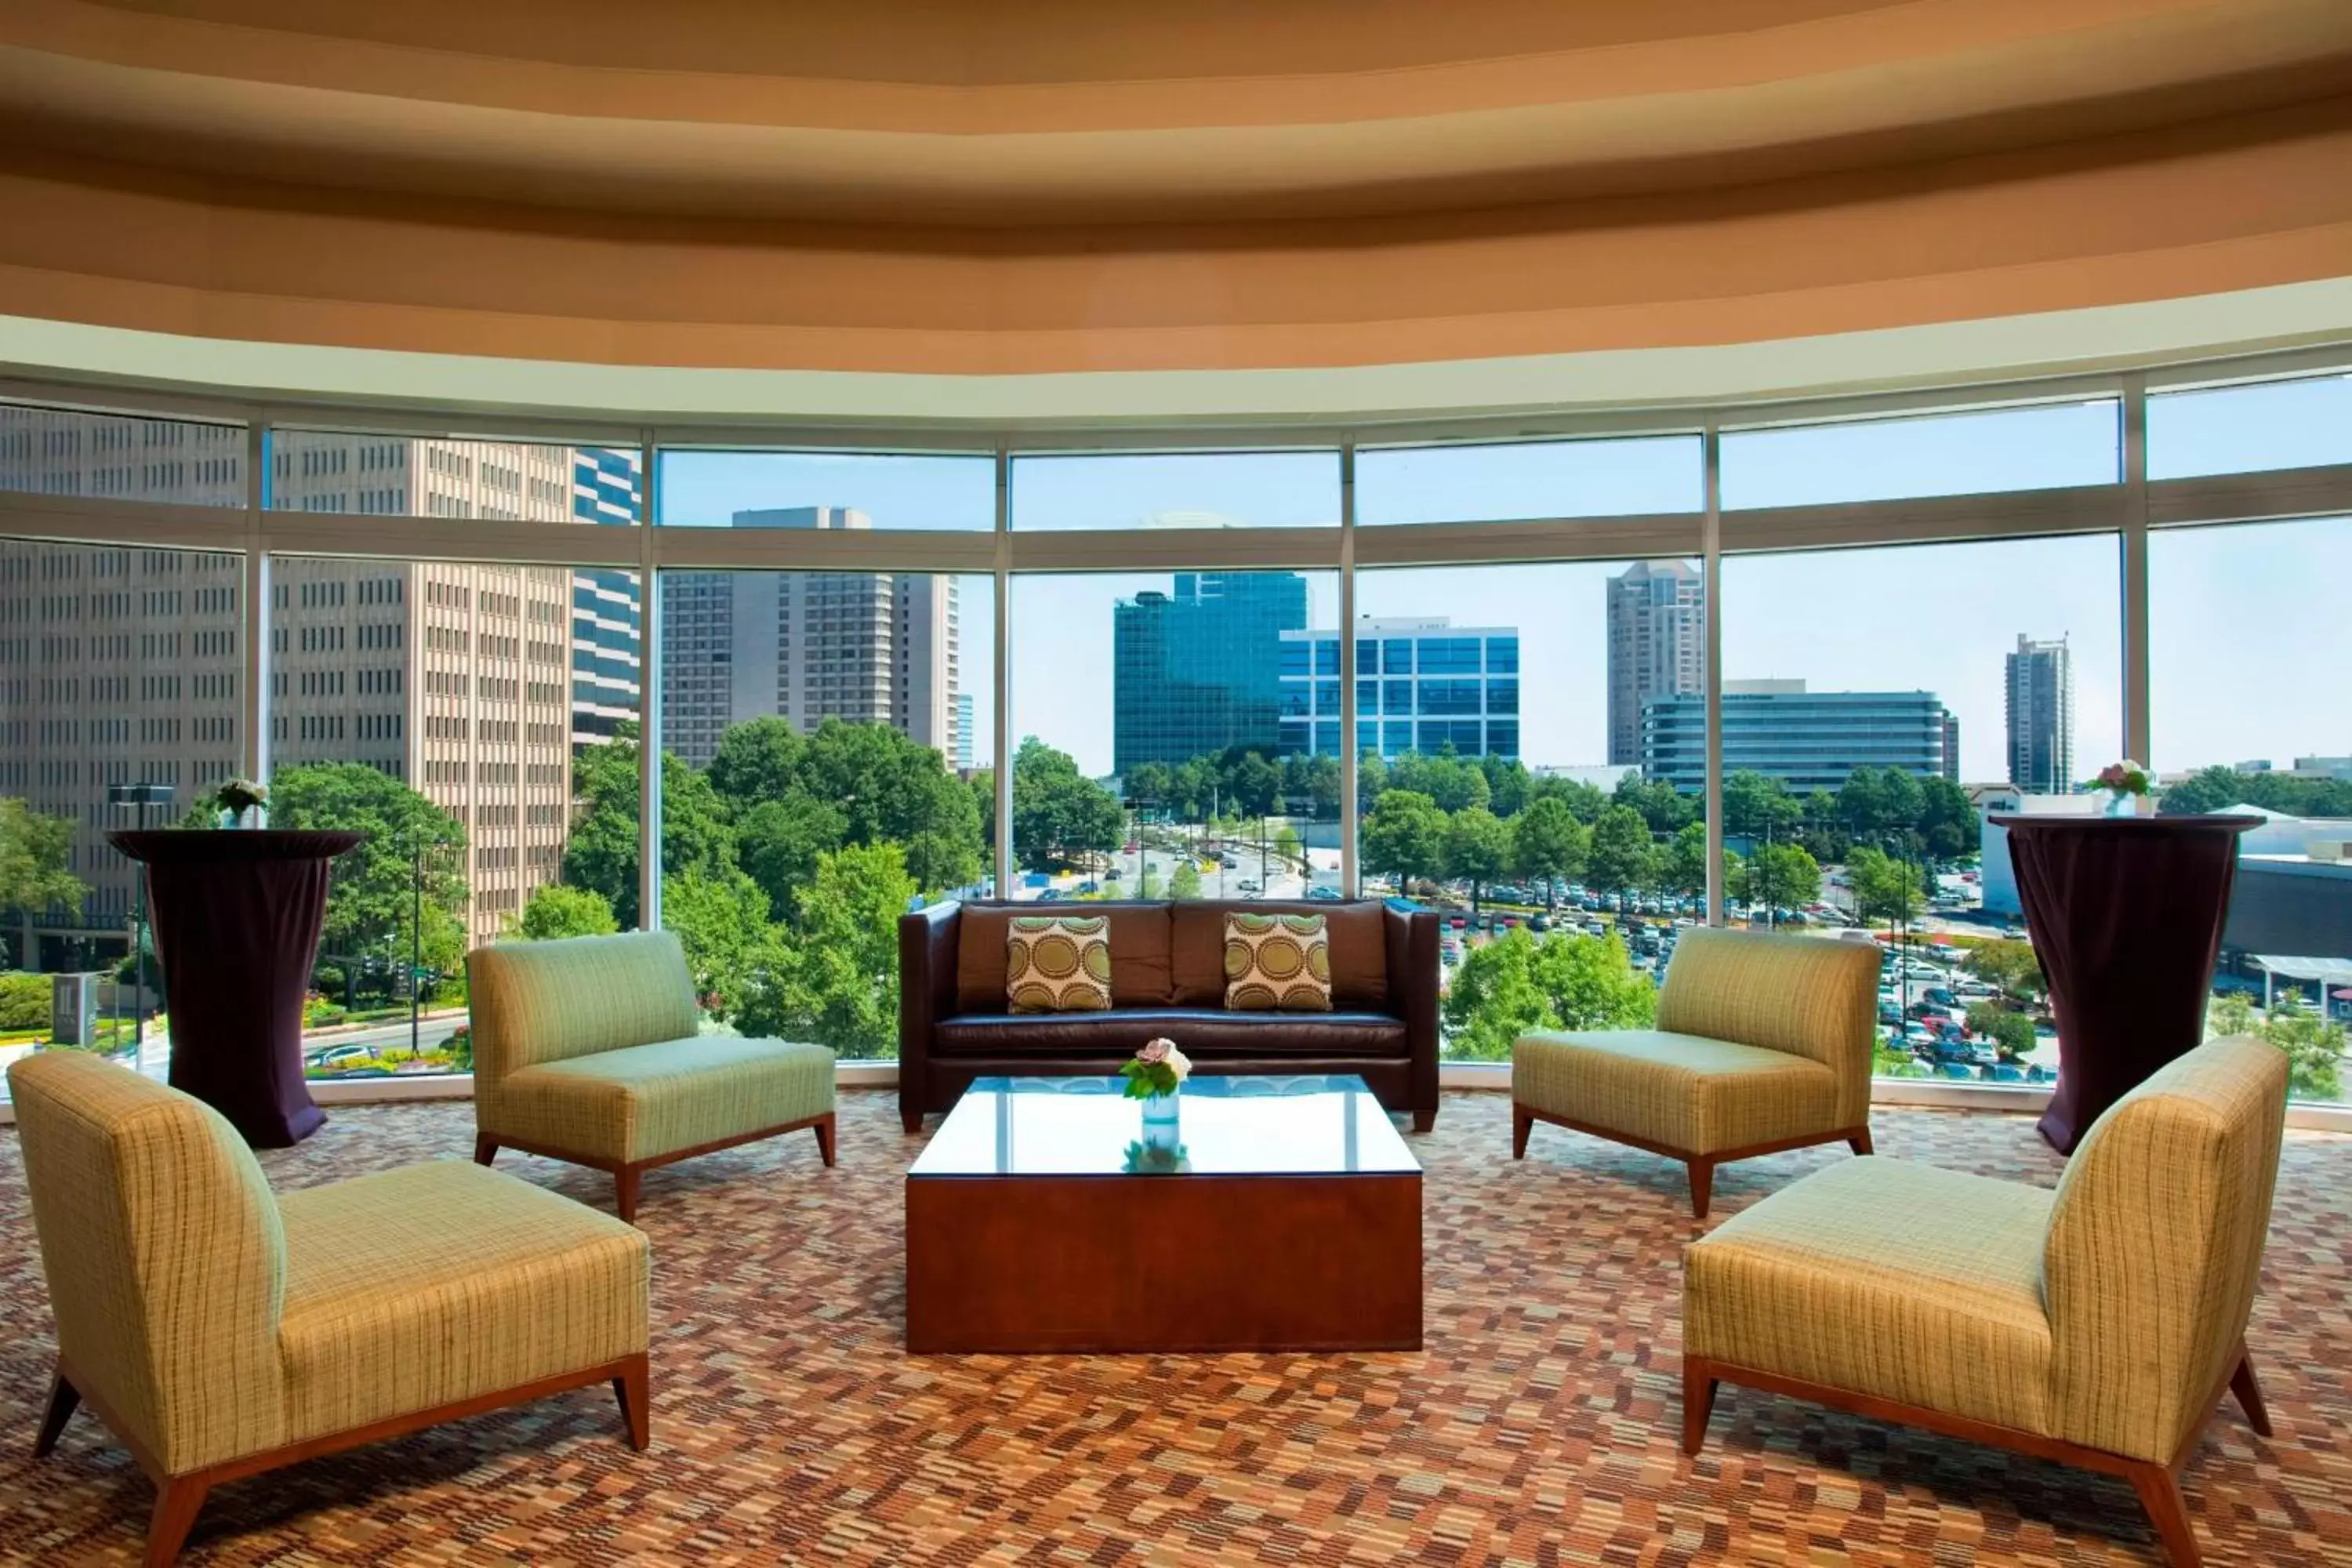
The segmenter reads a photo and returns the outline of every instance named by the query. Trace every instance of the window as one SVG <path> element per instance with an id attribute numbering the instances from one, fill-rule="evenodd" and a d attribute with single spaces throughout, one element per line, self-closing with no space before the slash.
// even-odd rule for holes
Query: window
<path id="1" fill-rule="evenodd" d="M 295 511 L 629 526 L 642 516 L 641 458 L 636 449 L 456 437 L 391 436 L 366 432 L 278 428 L 268 436 L 268 506 Z"/>
<path id="2" fill-rule="evenodd" d="M 669 449 L 660 453 L 659 523 L 674 527 L 992 531 L 995 514 L 995 476 L 993 457 L 840 453 Z"/>
<path id="3" fill-rule="evenodd" d="M 2110 398 L 1936 416 L 1730 432 L 1722 438 L 1723 505 L 1727 509 L 1793 506 L 2116 483 L 2120 476 L 2119 405 Z"/>
<path id="4" fill-rule="evenodd" d="M 1013 897 L 1054 901 L 1113 897 L 1297 898 L 1339 885 L 1339 681 L 1317 675 L 1318 640 L 1335 647 L 1337 582 L 1334 573 L 1197 573 L 1126 576 L 1023 574 L 1013 581 L 1013 849 L 1020 871 Z"/>
<path id="5" fill-rule="evenodd" d="M 247 430 L 242 426 L 139 416 L 0 402 L 0 490 L 100 500 L 160 502 L 233 508 L 247 505 L 246 463 Z"/>
<path id="6" fill-rule="evenodd" d="M 2147 401 L 2148 478 L 2163 479 L 2352 462 L 2352 374 L 2154 395 Z"/>
<path id="7" fill-rule="evenodd" d="M 2074 812 L 2094 809 L 2080 783 L 2122 752 L 2120 553 L 2112 535 L 1729 557 L 1723 565 L 1725 824 L 1736 919 L 1775 925 L 1790 917 L 1870 931 L 1891 952 L 1882 989 L 1880 1072 L 1900 1076 L 2046 1083 L 2056 1064 L 2055 1037 L 2033 967 L 2003 832 L 1984 820 L 1991 810 Z M 1677 772 L 1691 767 L 1696 742 L 1654 709 L 1645 718 L 1645 742 Z"/>
<path id="8" fill-rule="evenodd" d="M 1674 437 L 1365 449 L 1357 455 L 1357 521 L 1364 525 L 1620 516 L 1698 510 L 1703 505 L 1702 453 L 1697 437 Z"/>
<path id="9" fill-rule="evenodd" d="M 1011 463 L 1011 523 L 1015 530 L 1129 530 L 1141 528 L 1215 528 L 1257 526 L 1337 526 L 1340 514 L 1339 458 L 1336 451 L 1021 457 Z"/>
<path id="10" fill-rule="evenodd" d="M 2226 811 L 2244 805 L 2276 814 L 2240 838 L 2238 868 L 2207 1020 L 2210 1032 L 2264 1034 L 2290 1054 L 2291 1094 L 2301 1100 L 2342 1101 L 2346 1097 L 2346 1026 L 2352 1024 L 2352 859 L 2339 847 L 2352 837 L 2352 738 L 2343 717 L 2352 710 L 2352 641 L 2334 587 L 2352 573 L 2352 518 L 2160 531 L 2149 541 L 2153 747 L 2162 811 Z"/>

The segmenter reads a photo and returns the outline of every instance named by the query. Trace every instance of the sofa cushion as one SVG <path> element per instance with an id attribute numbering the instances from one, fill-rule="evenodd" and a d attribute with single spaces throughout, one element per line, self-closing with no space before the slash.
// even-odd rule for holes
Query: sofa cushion
<path id="1" fill-rule="evenodd" d="M 1107 918 L 1109 923 L 1112 1003 L 1115 1007 L 1166 1005 L 1171 1000 L 1169 907 L 1164 904 L 1089 903 L 1066 911 Z M 1003 1011 L 1005 1004 L 1007 935 L 1015 915 L 1055 912 L 1055 906 L 964 903 L 959 916 L 957 974 L 957 1012 L 994 1014 Z"/>
<path id="2" fill-rule="evenodd" d="M 1310 1014 L 1232 1013 L 1214 1008 L 1137 1008 L 1101 1013 L 1047 1015 L 974 1014 L 939 1021 L 935 1026 L 933 1054 L 941 1058 L 980 1056 L 997 1058 L 1061 1054 L 1125 1057 L 1154 1037 L 1168 1037 L 1197 1062 L 1225 1057 L 1404 1058 L 1410 1054 L 1406 1023 L 1385 1014 L 1349 1012 Z"/>
<path id="3" fill-rule="evenodd" d="M 1836 1076 L 1818 1061 L 1766 1048 L 1656 1030 L 1610 1030 L 1583 1032 L 1531 1031 L 1519 1037 L 1513 1047 L 1513 1094 L 1518 1102 L 1577 1123 L 1684 1153 L 1705 1154 L 1838 1130 Z"/>
<path id="4" fill-rule="evenodd" d="M 498 1124 L 482 1131 L 520 1143 L 596 1158 L 635 1162 L 803 1121 L 835 1109 L 834 1053 L 817 1045 L 710 1034 L 635 1047 L 527 1068 L 508 1079 Z"/>
<path id="5" fill-rule="evenodd" d="M 1099 916 L 1054 915 L 1016 917 L 1010 923 L 1007 941 L 1005 992 L 1010 1012 L 1024 1014 L 1108 1010 L 1111 1005 L 1111 976 L 1107 920 Z"/>
<path id="6" fill-rule="evenodd" d="M 1332 1010 L 1330 965 L 1326 923 L 1320 915 L 1261 914 L 1232 910 L 1227 914 L 1224 967 L 1227 983 L 1225 1006 L 1235 1011 L 1326 1012 Z"/>
<path id="7" fill-rule="evenodd" d="M 1223 968 L 1225 915 L 1238 909 L 1260 914 L 1318 914 L 1325 919 L 1332 981 L 1332 1005 L 1340 1010 L 1381 1011 L 1389 1006 L 1385 907 L 1379 901 L 1328 902 L 1287 901 L 1180 902 L 1171 907 L 1171 957 L 1172 974 L 1171 1000 L 1177 1006 L 1218 1007 L 1224 1002 L 1226 980 Z"/>

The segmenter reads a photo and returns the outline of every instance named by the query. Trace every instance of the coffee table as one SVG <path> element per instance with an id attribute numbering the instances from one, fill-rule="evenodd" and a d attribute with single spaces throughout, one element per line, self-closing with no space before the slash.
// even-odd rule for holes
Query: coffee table
<path id="1" fill-rule="evenodd" d="M 906 1183 L 907 1342 L 913 1353 L 1409 1350 L 1422 1347 L 1421 1167 L 1377 1100 L 1355 1075 L 1195 1076 L 1181 1095 L 1175 1150 L 1146 1144 L 1140 1103 L 1122 1098 L 1118 1078 L 983 1078 L 971 1084 L 909 1170 Z"/>

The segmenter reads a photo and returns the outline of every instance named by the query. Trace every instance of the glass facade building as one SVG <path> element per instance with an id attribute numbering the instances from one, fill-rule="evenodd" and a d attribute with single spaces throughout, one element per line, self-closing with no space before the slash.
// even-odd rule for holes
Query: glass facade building
<path id="1" fill-rule="evenodd" d="M 1186 573 L 1175 574 L 1171 592 L 1146 591 L 1115 605 L 1113 616 L 1113 770 L 1122 776 L 1139 763 L 1181 763 L 1235 747 L 1254 748 L 1273 755 L 1282 741 L 1278 722 L 1284 634 L 1305 630 L 1309 616 L 1307 579 L 1292 573 Z M 1336 653 L 1332 681 L 1337 689 Z"/>
<path id="2" fill-rule="evenodd" d="M 1455 627 L 1444 617 L 1360 620 L 1357 647 L 1359 748 L 1388 758 L 1409 752 L 1517 758 L 1520 747 L 1519 637 L 1516 627 Z M 1283 634 L 1281 652 L 1281 750 L 1338 757 L 1341 751 L 1339 646 L 1337 633 L 1299 631 Z"/>
<path id="3" fill-rule="evenodd" d="M 1835 791 L 1860 767 L 1892 768 L 1918 776 L 1958 777 L 1958 720 L 1934 693 L 1923 690 L 1810 692 L 1802 680 L 1726 681 L 1722 704 L 1722 765 L 1726 774 L 1752 770 L 1794 792 Z M 1685 791 L 1704 791 L 1707 773 L 1706 700 L 1702 696 L 1653 698 L 1643 708 L 1642 765 L 1645 776 Z"/>

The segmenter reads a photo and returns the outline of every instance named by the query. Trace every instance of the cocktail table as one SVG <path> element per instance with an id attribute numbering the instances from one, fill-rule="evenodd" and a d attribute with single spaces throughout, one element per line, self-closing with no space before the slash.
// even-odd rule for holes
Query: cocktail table
<path id="1" fill-rule="evenodd" d="M 983 1078 L 973 1082 L 909 1170 L 906 1184 L 908 1347 L 915 1353 L 1403 1350 L 1422 1346 L 1421 1167 L 1375 1098 L 1356 1075 L 1195 1077 L 1181 1093 L 1175 1152 L 1146 1145 L 1139 1102 L 1122 1098 L 1117 1078 Z"/>

